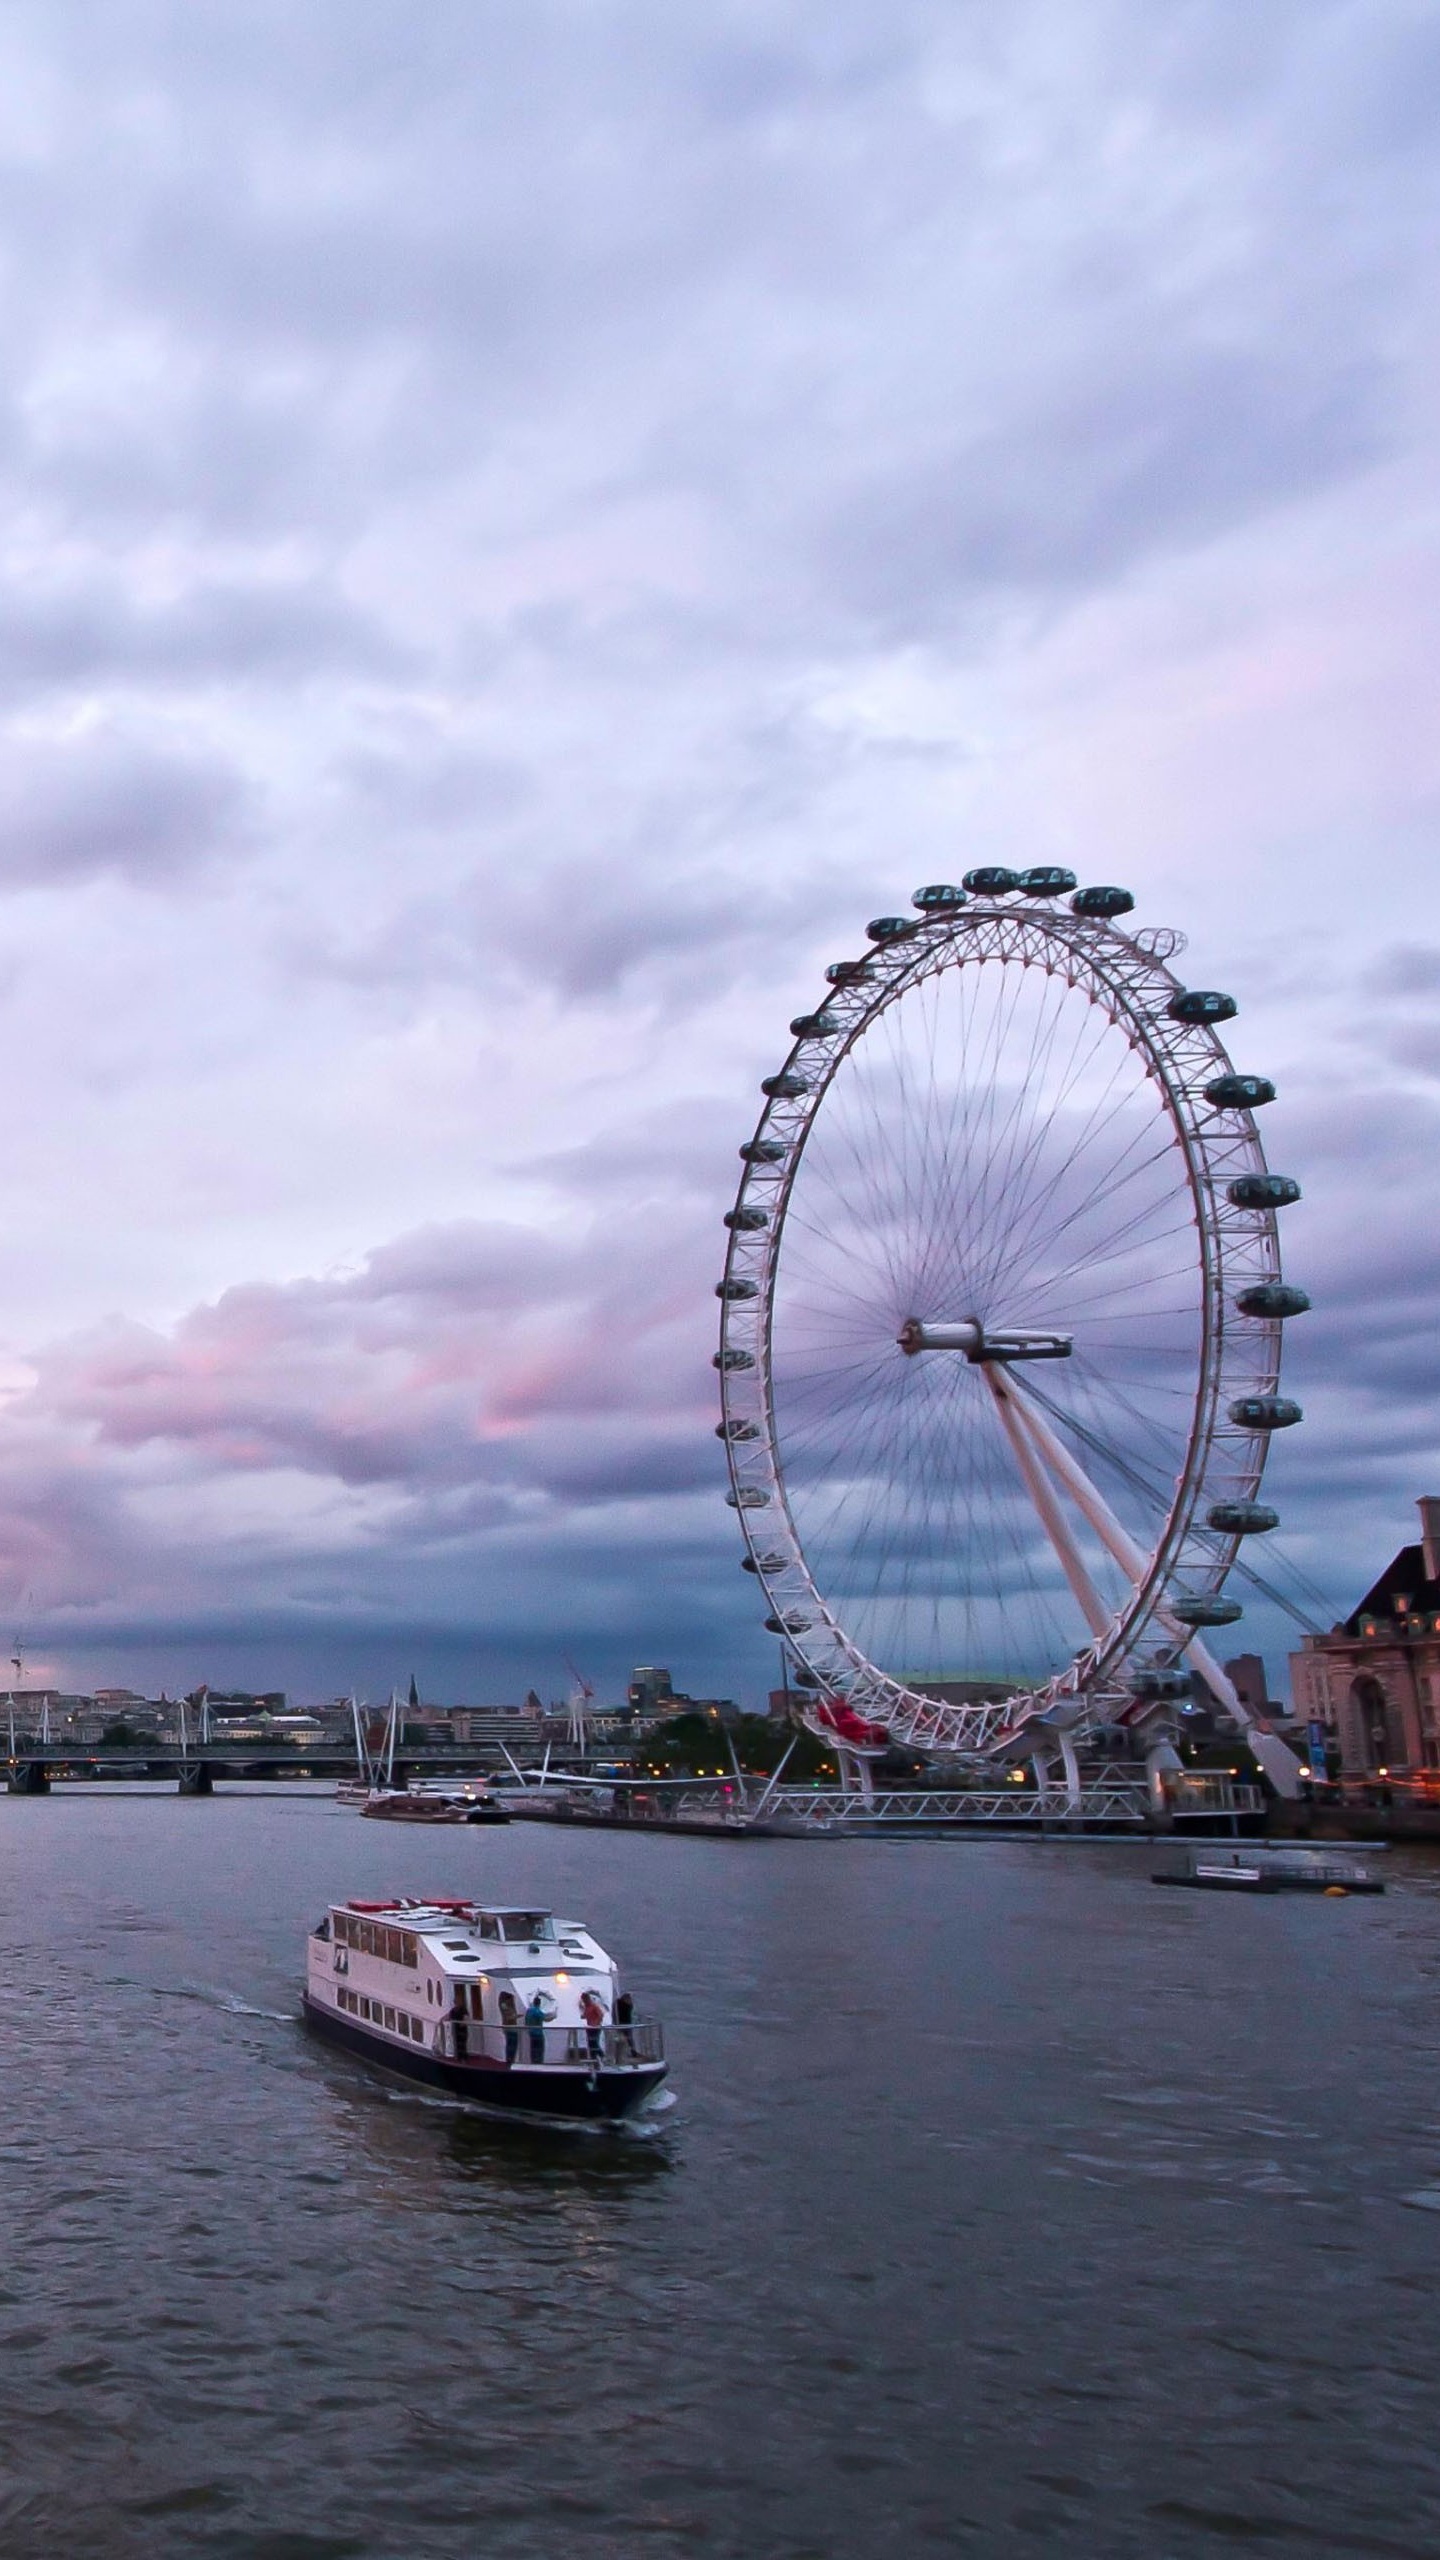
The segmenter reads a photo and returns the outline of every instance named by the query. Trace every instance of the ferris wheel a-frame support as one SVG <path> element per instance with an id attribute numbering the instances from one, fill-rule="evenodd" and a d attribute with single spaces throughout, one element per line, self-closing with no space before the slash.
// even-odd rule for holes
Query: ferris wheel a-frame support
<path id="1" fill-rule="evenodd" d="M 1116 1517 L 1093 1482 L 999 1359 L 986 1364 L 983 1372 L 1022 1478 L 1088 1624 L 1098 1634 L 1110 1615 L 1090 1575 L 1057 1498 L 1054 1480 L 1059 1482 L 1121 1570 L 1133 1579 L 1144 1573 L 1147 1558 Z M 1155 1604 L 1154 1619 L 1182 1651 L 1241 1732 L 1252 1755 L 1282 1798 L 1297 1799 L 1301 1788 L 1300 1764 L 1281 1738 L 1261 1724 L 1196 1631 L 1185 1626 L 1162 1596 Z"/>

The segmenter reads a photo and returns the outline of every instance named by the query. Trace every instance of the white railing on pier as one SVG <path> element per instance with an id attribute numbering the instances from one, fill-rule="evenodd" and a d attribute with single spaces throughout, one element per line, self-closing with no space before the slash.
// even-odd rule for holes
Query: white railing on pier
<path id="1" fill-rule="evenodd" d="M 1085 1782 L 1073 1794 L 1059 1784 L 1043 1788 L 1007 1785 L 986 1789 L 878 1791 L 868 1800 L 857 1791 L 781 1789 L 770 1796 L 764 1819 L 807 1829 L 866 1829 L 964 1823 L 1018 1825 L 1030 1828 L 1099 1825 L 1133 1828 L 1153 1827 L 1160 1816 L 1236 1819 L 1260 1814 L 1265 1801 L 1260 1790 L 1223 1778 L 1172 1781 L 1158 1804 L 1146 1780 L 1130 1774 Z"/>

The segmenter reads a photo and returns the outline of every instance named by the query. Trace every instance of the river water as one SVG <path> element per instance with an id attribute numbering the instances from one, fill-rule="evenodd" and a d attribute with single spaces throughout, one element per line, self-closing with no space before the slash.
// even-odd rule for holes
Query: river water
<path id="1" fill-rule="evenodd" d="M 197 2560 L 631 2560 L 820 2560 L 827 2554 L 1403 2554 L 1431 2560 L 1440 2542 L 1440 2031 L 1440 1868 L 1396 1851 L 1384 1900 L 1248 1899 L 1154 1891 L 1148 1851 L 1126 1844 L 710 1842 L 521 1827 L 431 1834 L 364 1823 L 328 1800 L 249 1788 L 199 1802 L 131 1792 L 0 1801 L 5 2242 L 0 2268 L 0 2546 L 8 2560 L 197 2554 Z M 306 1928 L 331 1897 L 429 1889 L 546 1902 L 590 1921 L 669 2033 L 674 2103 L 641 2132 L 541 2133 L 407 2094 L 310 2039 L 294 2017 Z"/>

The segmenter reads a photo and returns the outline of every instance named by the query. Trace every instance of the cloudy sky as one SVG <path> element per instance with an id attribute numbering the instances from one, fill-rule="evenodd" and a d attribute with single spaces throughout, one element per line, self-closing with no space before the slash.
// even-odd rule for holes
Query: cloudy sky
<path id="1" fill-rule="evenodd" d="M 447 1697 L 563 1691 L 570 1656 L 607 1690 L 639 1659 L 668 1659 L 684 1686 L 755 1694 L 773 1674 L 721 1496 L 709 1360 L 720 1225 L 759 1078 L 865 918 L 978 861 L 1058 861 L 1136 889 L 1142 919 L 1187 930 L 1190 975 L 1240 997 L 1237 1057 L 1282 1085 L 1266 1140 L 1307 1188 L 1286 1244 L 1317 1305 L 1290 1343 L 1308 1424 L 1279 1445 L 1272 1474 L 1293 1557 L 1346 1608 L 1440 1484 L 1435 1321 L 1440 1111 L 1435 300 L 1440 24 L 1431 0 L 1011 0 L 429 0 L 425 3 L 19 0 L 0 17 L 0 974 L 8 1105 L 0 1257 L 0 1606 L 62 1681 L 282 1681 L 302 1696 L 407 1677 Z M 1286 1630 L 1262 1611 L 1245 1623 L 1279 1666 Z"/>

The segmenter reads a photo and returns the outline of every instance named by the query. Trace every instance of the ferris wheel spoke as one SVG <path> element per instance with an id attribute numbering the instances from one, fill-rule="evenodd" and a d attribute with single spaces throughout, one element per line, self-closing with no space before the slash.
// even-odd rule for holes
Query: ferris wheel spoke
<path id="1" fill-rule="evenodd" d="M 1129 1217 L 1108 1229 L 1105 1239 L 1105 1252 L 1078 1253 L 1055 1273 L 1057 1281 L 1075 1273 L 1096 1271 L 1120 1261 L 1130 1261 L 1140 1240 L 1155 1246 L 1187 1231 L 1187 1225 L 1174 1225 L 1152 1229 L 1146 1238 L 1145 1231 L 1155 1215 L 1155 1203 L 1145 1203 Z M 1069 1233 L 1074 1224 L 1074 1218 L 1066 1218 L 1051 1239 L 1051 1244 L 1058 1244 L 1062 1233 Z"/>
<path id="2" fill-rule="evenodd" d="M 1004 1049 L 1022 991 L 1018 973 L 1005 971 L 989 1027 L 989 1055 L 982 1055 L 980 1071 L 985 1114 L 964 1157 L 967 1191 L 963 1201 L 952 1193 L 946 1226 L 966 1260 L 969 1291 L 979 1307 L 988 1305 L 998 1201 L 1003 1197 L 999 1164 L 1007 1148 L 1013 1153 L 1015 1131 L 1033 1105 L 1059 1024 L 1056 1015 L 1047 1020 L 1044 1001 L 1034 1012 L 1027 1055 L 1004 1064 Z"/>
<path id="3" fill-rule="evenodd" d="M 1044 1054 L 1019 1081 L 1017 1102 L 1024 1102 L 1025 1146 L 1018 1156 L 1014 1145 L 997 1187 L 997 1203 L 1004 1213 L 995 1220 L 992 1250 L 984 1274 L 987 1292 L 994 1289 L 1002 1263 L 1014 1264 L 1016 1230 L 1027 1218 L 1032 1197 L 1031 1180 L 1046 1147 L 1052 1142 L 1078 1082 L 1093 1054 L 1097 1027 L 1086 1014 L 1076 1023 L 1071 1049 L 1059 1074 L 1051 1079 L 1042 1118 L 1039 1099 L 1064 1013 L 1056 998 L 1050 1036 Z"/>
<path id="4" fill-rule="evenodd" d="M 1043 1123 L 1036 1114 L 1032 1123 L 1032 1140 L 1023 1167 L 1017 1168 L 1016 1218 L 1042 1215 L 1047 1199 L 1038 1196 L 1029 1179 L 1040 1165 L 1041 1149 L 1061 1127 L 1079 1081 L 1081 1071 L 1090 1064 L 1106 1027 L 1103 1015 L 1081 1026 L 1091 1034 L 1090 1045 L 1078 1041 L 1069 1072 L 1052 1097 Z M 1107 1133 L 1116 1096 L 1134 1083 L 1133 1061 L 1126 1055 L 1113 1061 L 1109 1074 L 1092 1099 L 1085 1119 L 1073 1128 L 1061 1154 L 1060 1171 L 1072 1177 L 1076 1165 L 1098 1135 Z"/>
<path id="5" fill-rule="evenodd" d="M 1163 1164 L 1173 1150 L 1168 1137 L 1144 1155 L 1127 1164 L 1144 1135 L 1138 1129 L 1120 1157 L 1105 1168 L 1103 1196 L 1110 1208 L 1132 1184 Z M 1057 1173 L 1042 1196 L 1032 1203 L 1028 1220 L 1019 1230 L 1014 1247 L 1016 1263 L 1022 1262 L 1047 1212 L 1053 1205 L 1062 1180 L 1074 1182 L 1076 1175 L 1075 1160 L 1071 1159 Z M 1095 1201 L 1087 1180 L 1074 1206 L 1060 1214 L 1045 1231 L 1047 1245 L 1051 1251 L 1083 1222 L 1096 1217 Z M 1160 1203 L 1157 1187 L 1152 1184 L 1148 1198 L 1130 1214 L 1130 1230 L 1154 1216 Z M 1108 1226 L 1107 1243 L 1113 1248 L 1118 1232 L 1112 1221 Z M 1119 1233 L 1130 1232 L 1123 1226 Z"/>
<path id="6" fill-rule="evenodd" d="M 986 1275 L 987 1287 L 993 1288 L 1002 1260 L 1013 1260 L 1015 1228 L 1025 1219 L 1031 1198 L 1031 1178 L 1066 1111 L 1077 1084 L 1093 1056 L 1097 1028 L 1086 1011 L 1074 1025 L 1070 1050 L 1058 1073 L 1052 1071 L 1054 1050 L 1064 1011 L 1053 988 L 1051 992 L 1052 1018 L 1044 1051 L 1017 1079 L 1016 1140 L 1024 1130 L 1023 1151 L 1012 1144 L 997 1190 L 1003 1214 L 995 1223 L 994 1245 Z M 1039 1097 L 1044 1092 L 1043 1117 Z"/>

